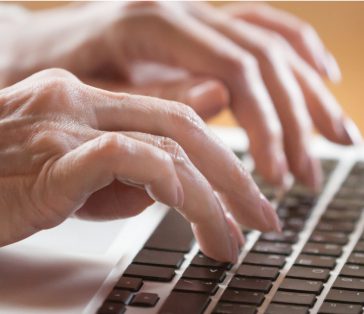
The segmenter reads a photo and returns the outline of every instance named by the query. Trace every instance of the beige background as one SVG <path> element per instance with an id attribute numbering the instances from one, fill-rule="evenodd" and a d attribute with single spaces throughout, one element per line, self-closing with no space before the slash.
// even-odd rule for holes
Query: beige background
<path id="1" fill-rule="evenodd" d="M 328 47 L 336 57 L 343 73 L 343 80 L 338 86 L 328 85 L 341 103 L 347 113 L 351 115 L 353 120 L 357 122 L 364 134 L 364 81 L 363 77 L 364 73 L 364 2 L 351 2 L 347 1 L 339 2 L 271 2 L 272 5 L 291 12 L 311 23 L 317 30 Z M 33 9 L 40 9 L 52 7 L 65 4 L 61 2 L 29 2 L 18 2 L 27 7 Z M 212 120 L 212 122 L 227 125 L 235 123 L 228 112 L 224 112 Z"/>

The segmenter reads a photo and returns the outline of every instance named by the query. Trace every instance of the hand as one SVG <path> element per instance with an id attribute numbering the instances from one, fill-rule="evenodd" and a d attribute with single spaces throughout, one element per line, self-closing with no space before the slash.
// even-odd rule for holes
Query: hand
<path id="1" fill-rule="evenodd" d="M 83 7 L 69 8 L 46 14 L 38 13 L 33 21 L 34 36 L 23 37 L 16 42 L 20 45 L 14 58 L 18 69 L 26 69 L 28 64 L 34 64 L 39 68 L 50 66 L 64 67 L 84 78 L 102 78 L 105 82 L 125 79 L 134 85 L 146 73 L 140 62 L 151 61 L 178 68 L 194 76 L 199 75 L 220 80 L 228 89 L 230 96 L 230 106 L 238 121 L 246 130 L 250 139 L 250 148 L 258 170 L 269 182 L 284 186 L 288 171 L 292 172 L 298 180 L 317 190 L 320 185 L 321 177 L 319 163 L 311 154 L 309 148 L 309 138 L 313 124 L 327 138 L 340 144 L 352 144 L 361 140 L 360 134 L 351 120 L 344 115 L 339 105 L 325 86 L 320 76 L 327 76 L 334 80 L 339 78 L 339 70 L 333 58 L 326 50 L 312 27 L 292 16 L 262 5 L 237 5 L 221 10 L 199 3 L 186 3 L 140 2 L 134 3 L 92 3 Z M 154 72 L 153 80 L 157 80 L 159 74 L 165 75 L 164 71 Z M 33 53 L 27 52 L 27 46 L 33 47 Z M 32 38 L 31 45 L 25 38 Z M 100 15 L 108 17 L 100 20 Z M 58 33 L 66 36 L 56 37 Z M 140 87 L 139 93 L 146 87 Z M 41 55 L 41 62 L 36 60 Z"/>
<path id="2" fill-rule="evenodd" d="M 114 219 L 136 215 L 156 200 L 176 208 L 191 222 L 193 230 L 202 250 L 208 255 L 219 260 L 235 262 L 243 240 L 235 219 L 244 225 L 264 231 L 280 230 L 276 214 L 234 154 L 216 139 L 192 109 L 179 103 L 154 98 L 109 92 L 86 85 L 66 71 L 57 69 L 40 72 L 0 92 L 0 185 L 0 245 L 5 245 L 22 239 L 40 230 L 56 226 L 71 215 L 89 219 Z"/>

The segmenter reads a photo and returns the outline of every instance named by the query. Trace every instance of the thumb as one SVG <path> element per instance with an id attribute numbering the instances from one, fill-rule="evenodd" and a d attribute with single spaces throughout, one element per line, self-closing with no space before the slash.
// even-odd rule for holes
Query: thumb
<path id="1" fill-rule="evenodd" d="M 156 97 L 164 99 L 178 101 L 186 104 L 193 108 L 204 120 L 211 118 L 229 105 L 229 94 L 227 89 L 223 83 L 216 79 L 199 77 L 189 77 L 182 80 L 165 82 L 158 82 L 146 85 L 134 85 L 125 82 L 105 81 L 88 81 L 87 84 L 112 91 L 143 95 Z"/>

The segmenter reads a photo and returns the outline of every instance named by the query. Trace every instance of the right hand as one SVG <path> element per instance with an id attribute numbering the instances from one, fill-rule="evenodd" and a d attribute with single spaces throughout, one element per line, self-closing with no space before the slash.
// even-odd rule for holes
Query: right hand
<path id="1" fill-rule="evenodd" d="M 211 134 L 203 122 L 189 107 L 175 102 L 148 97 L 109 92 L 86 85 L 65 70 L 47 70 L 38 73 L 0 92 L 0 246 L 20 240 L 40 230 L 56 226 L 72 215 L 89 219 L 114 219 L 136 215 L 154 201 L 159 201 L 177 209 L 192 225 L 193 230 L 202 250 L 208 255 L 218 260 L 236 262 L 239 248 L 244 242 L 235 220 L 248 227 L 266 231 L 279 230 L 279 223 L 275 212 L 233 153 Z"/>

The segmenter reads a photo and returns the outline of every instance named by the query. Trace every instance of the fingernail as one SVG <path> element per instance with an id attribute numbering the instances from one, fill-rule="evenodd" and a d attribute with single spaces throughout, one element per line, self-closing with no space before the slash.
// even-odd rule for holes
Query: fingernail
<path id="1" fill-rule="evenodd" d="M 232 217 L 231 213 L 227 212 L 225 213 L 227 222 L 230 229 L 231 234 L 234 235 L 234 236 L 237 241 L 238 245 L 238 249 L 240 250 L 244 243 L 244 238 L 241 230 L 237 223 L 236 223 L 234 218 Z"/>
<path id="2" fill-rule="evenodd" d="M 363 140 L 361 133 L 356 124 L 349 118 L 344 118 L 343 125 L 343 136 L 346 143 L 356 145 L 360 144 L 364 141 Z"/>
<path id="3" fill-rule="evenodd" d="M 178 185 L 177 183 L 176 194 L 176 208 L 182 208 L 184 203 L 184 193 L 182 185 L 179 183 Z"/>
<path id="4" fill-rule="evenodd" d="M 306 156 L 306 160 L 302 171 L 304 175 L 303 175 L 302 179 L 303 183 L 311 189 L 314 193 L 318 193 L 321 189 L 323 179 L 321 166 L 319 160 L 316 159 L 311 156 Z"/>
<path id="5" fill-rule="evenodd" d="M 267 231 L 273 231 L 280 232 L 282 231 L 280 222 L 278 216 L 276 212 L 270 203 L 265 197 L 262 193 L 260 196 L 261 200 L 261 207 L 265 218 Z"/>
<path id="6" fill-rule="evenodd" d="M 331 53 L 327 52 L 326 51 L 324 59 L 323 57 L 323 63 L 324 71 L 331 82 L 336 83 L 340 82 L 342 77 L 340 69 L 338 64 L 335 58 Z"/>

